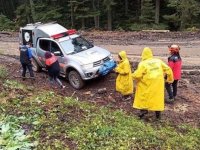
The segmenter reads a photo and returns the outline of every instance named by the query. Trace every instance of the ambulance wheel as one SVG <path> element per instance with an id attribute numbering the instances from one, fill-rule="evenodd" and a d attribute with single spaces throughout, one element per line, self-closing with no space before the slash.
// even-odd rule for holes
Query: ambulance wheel
<path id="1" fill-rule="evenodd" d="M 83 80 L 78 72 L 74 70 L 73 70 L 69 72 L 68 77 L 69 82 L 72 86 L 73 88 L 77 89 L 81 89 L 84 85 L 84 80 Z"/>
<path id="2" fill-rule="evenodd" d="M 41 71 L 41 67 L 40 67 L 35 59 L 32 59 L 32 67 L 33 71 L 37 72 Z"/>

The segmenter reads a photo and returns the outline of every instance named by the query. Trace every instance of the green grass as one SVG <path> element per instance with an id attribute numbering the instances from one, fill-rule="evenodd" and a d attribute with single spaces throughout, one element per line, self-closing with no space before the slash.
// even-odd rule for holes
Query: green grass
<path id="1" fill-rule="evenodd" d="M 10 136 L 6 138 L 0 135 L 0 150 L 6 147 L 5 146 L 9 147 L 9 144 L 5 144 L 7 142 L 12 141 L 17 129 L 24 140 L 16 142 L 21 146 L 26 144 L 27 148 L 34 147 L 39 150 L 65 150 L 69 149 L 92 150 L 120 150 L 139 149 L 143 150 L 156 149 L 168 150 L 172 149 L 183 150 L 193 150 L 200 149 L 199 143 L 200 139 L 200 129 L 199 129 L 185 125 L 174 127 L 175 126 L 164 122 L 155 124 L 145 123 L 135 118 L 135 116 L 131 116 L 120 110 L 115 111 L 108 108 L 96 106 L 90 103 L 80 101 L 76 99 L 59 96 L 50 91 L 38 91 L 33 89 L 33 87 L 28 87 L 15 81 L 5 81 L 3 85 L 4 89 L 0 94 L 2 98 L 9 96 L 4 93 L 14 93 L 13 98 L 8 98 L 6 102 L 0 104 L 0 122 L 6 124 L 11 124 L 9 132 L 8 130 Z M 1 144 L 2 139 L 5 145 Z M 22 90 L 15 90 L 18 88 Z"/>
<path id="2" fill-rule="evenodd" d="M 8 74 L 7 69 L 3 66 L 0 65 L 0 79 L 2 79 L 6 78 L 6 77 Z"/>
<path id="3" fill-rule="evenodd" d="M 29 140 L 29 135 L 27 135 L 25 134 L 25 130 L 23 129 L 22 128 L 19 123 L 19 122 L 24 119 L 21 117 L 19 117 L 8 115 L 5 116 L 1 114 L 0 117 L 0 149 L 5 150 L 18 150 L 16 149 L 25 150 L 31 150 L 31 148 L 36 146 L 37 144 L 37 142 L 33 143 Z"/>
<path id="4" fill-rule="evenodd" d="M 5 88 L 8 88 L 12 90 L 13 89 L 17 89 L 20 90 L 18 89 L 22 90 L 25 89 L 25 86 L 22 84 L 16 81 L 12 80 L 6 80 L 3 85 Z"/>

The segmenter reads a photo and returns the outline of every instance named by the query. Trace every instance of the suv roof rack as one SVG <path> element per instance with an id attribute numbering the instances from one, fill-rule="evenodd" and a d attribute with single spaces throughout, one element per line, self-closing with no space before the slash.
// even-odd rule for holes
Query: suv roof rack
<path id="1" fill-rule="evenodd" d="M 26 26 L 35 26 L 36 29 L 38 26 L 45 25 L 58 23 L 55 21 L 51 21 L 53 22 L 43 23 L 39 22 L 26 24 Z"/>
<path id="2" fill-rule="evenodd" d="M 35 24 L 32 23 L 28 23 L 30 24 L 26 24 L 26 26 L 33 26 Z"/>
<path id="3" fill-rule="evenodd" d="M 33 25 L 37 28 L 39 26 L 47 25 L 52 24 L 58 23 L 56 21 L 52 21 L 52 22 L 45 23 L 37 22 Z"/>

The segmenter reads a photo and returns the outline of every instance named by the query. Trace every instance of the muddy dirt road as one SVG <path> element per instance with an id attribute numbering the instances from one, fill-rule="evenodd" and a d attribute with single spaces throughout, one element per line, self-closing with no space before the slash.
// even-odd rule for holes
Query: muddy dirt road
<path id="1" fill-rule="evenodd" d="M 148 32 L 80 32 L 86 39 L 93 40 L 95 45 L 102 47 L 111 51 L 115 57 L 118 53 L 118 52 L 122 50 L 126 50 L 129 57 L 131 61 L 139 61 L 142 50 L 145 46 L 151 47 L 155 56 L 160 58 L 166 61 L 168 53 L 167 47 L 169 44 L 176 43 L 180 45 L 181 49 L 181 55 L 183 58 L 183 65 L 200 66 L 200 47 L 199 49 L 200 41 L 200 32 L 193 33 L 187 32 L 152 33 Z M 19 40 L 18 37 L 18 33 L 4 33 L 0 32 L 0 53 L 12 55 L 19 55 L 18 48 L 18 44 Z"/>
<path id="2" fill-rule="evenodd" d="M 181 53 L 183 61 L 183 77 L 179 83 L 178 92 L 178 96 L 174 104 L 166 104 L 166 108 L 162 115 L 163 120 L 169 121 L 176 125 L 185 123 L 200 127 L 200 89 L 200 52 L 199 48 L 200 40 L 200 33 L 174 33 L 170 35 L 170 33 L 156 33 L 151 34 L 147 33 L 135 33 L 105 32 L 99 33 L 94 32 L 90 33 L 83 33 L 87 39 L 93 39 L 94 43 L 111 51 L 115 55 L 121 50 L 126 50 L 131 61 L 136 62 L 140 60 L 140 54 L 144 46 L 150 46 L 153 50 L 155 55 L 163 60 L 167 60 L 167 45 L 171 43 L 179 43 L 181 47 Z M 57 89 L 52 89 L 49 84 L 46 72 L 39 73 L 36 73 L 36 81 L 33 85 L 36 88 L 40 88 L 48 90 L 50 89 L 61 95 L 68 96 L 72 96 L 80 100 L 84 100 L 116 109 L 122 109 L 129 113 L 134 115 L 138 113 L 137 111 L 132 108 L 133 100 L 125 102 L 121 101 L 120 95 L 115 92 L 115 81 L 116 75 L 112 73 L 102 79 L 98 79 L 88 82 L 84 89 L 77 91 L 73 89 L 65 79 L 61 79 L 67 88 L 63 90 Z M 0 53 L 12 55 L 18 55 L 18 41 L 17 34 L 0 34 Z M 21 81 L 21 78 L 14 78 L 21 75 L 19 60 L 15 58 L 0 55 L 0 64 L 6 66 L 10 72 L 9 79 L 16 79 L 25 84 L 32 85 L 30 80 Z M 152 121 L 154 117 L 154 113 L 150 113 L 148 117 L 147 121 Z M 98 89 L 107 88 L 106 92 L 99 94 Z"/>

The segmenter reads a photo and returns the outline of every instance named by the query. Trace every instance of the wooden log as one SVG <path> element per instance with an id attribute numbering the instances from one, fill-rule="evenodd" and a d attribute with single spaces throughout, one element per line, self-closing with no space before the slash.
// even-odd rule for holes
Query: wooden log
<path id="1" fill-rule="evenodd" d="M 144 32 L 158 32 L 163 33 L 170 32 L 170 30 L 141 30 Z"/>

